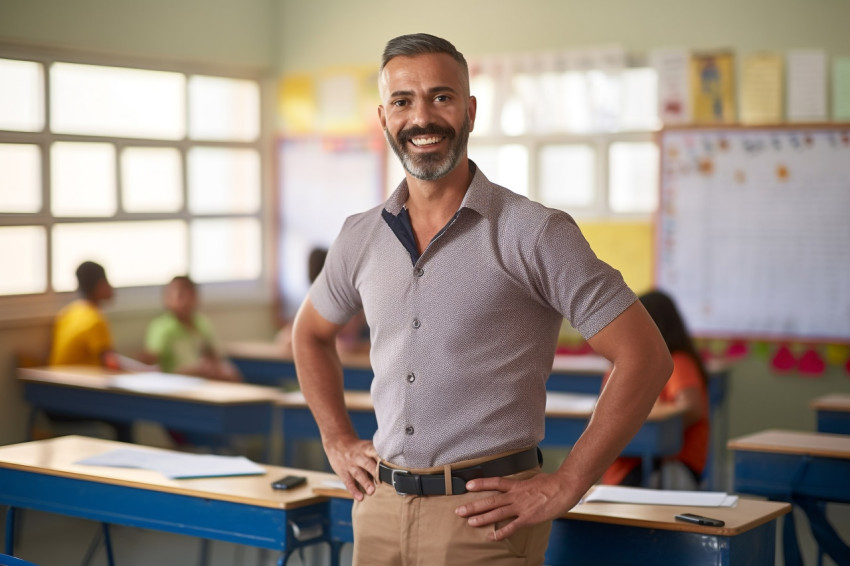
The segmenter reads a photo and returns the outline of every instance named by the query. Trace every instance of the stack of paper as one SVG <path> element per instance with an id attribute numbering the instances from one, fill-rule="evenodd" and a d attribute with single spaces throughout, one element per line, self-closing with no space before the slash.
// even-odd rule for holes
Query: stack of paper
<path id="1" fill-rule="evenodd" d="M 265 473 L 265 469 L 244 457 L 238 457 L 198 454 L 191 454 L 167 451 L 148 450 L 132 448 L 121 448 L 77 461 L 75 464 L 144 469 L 158 471 L 167 477 L 174 479 L 244 475 L 260 475 Z"/>
<path id="2" fill-rule="evenodd" d="M 595 487 L 589 495 L 584 498 L 583 502 L 602 502 L 648 504 L 694 506 L 717 507 L 732 507 L 736 505 L 738 500 L 738 495 L 730 495 L 724 492 L 686 491 L 672 490 L 661 490 L 642 488 L 634 488 L 618 486 L 600 486 Z"/>

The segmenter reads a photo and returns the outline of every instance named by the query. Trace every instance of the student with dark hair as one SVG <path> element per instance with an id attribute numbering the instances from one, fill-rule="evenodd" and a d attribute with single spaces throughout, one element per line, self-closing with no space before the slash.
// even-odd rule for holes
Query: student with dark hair
<path id="1" fill-rule="evenodd" d="M 75 270 L 80 298 L 68 305 L 60 311 L 54 323 L 52 344 L 49 361 L 49 365 L 96 365 L 117 368 L 117 363 L 113 355 L 114 347 L 109 325 L 101 310 L 101 306 L 113 298 L 114 292 L 107 278 L 105 270 L 100 264 L 90 261 L 85 261 Z"/>
<path id="2" fill-rule="evenodd" d="M 80 298 L 63 308 L 58 314 L 54 323 L 49 362 L 50 366 L 77 365 L 100 366 L 112 369 L 120 369 L 119 356 L 115 353 L 113 340 L 109 324 L 101 311 L 102 305 L 111 300 L 115 294 L 108 280 L 103 266 L 93 261 L 85 261 L 79 265 L 75 273 L 77 279 Z M 106 421 L 115 431 L 117 439 L 124 442 L 133 442 L 131 424 Z M 46 414 L 49 420 L 56 422 L 77 422 L 90 420 L 77 417 L 50 412 Z"/>
<path id="3" fill-rule="evenodd" d="M 672 374 L 658 398 L 659 402 L 674 403 L 682 407 L 685 427 L 681 452 L 671 459 L 656 462 L 656 470 L 649 482 L 652 487 L 675 489 L 695 489 L 699 487 L 701 476 L 707 460 L 709 437 L 709 408 L 706 371 L 680 313 L 671 297 L 663 292 L 655 290 L 640 296 L 640 300 L 656 324 L 672 356 L 674 367 Z M 603 475 L 602 483 L 615 485 L 643 486 L 643 475 L 640 459 L 620 457 Z"/>

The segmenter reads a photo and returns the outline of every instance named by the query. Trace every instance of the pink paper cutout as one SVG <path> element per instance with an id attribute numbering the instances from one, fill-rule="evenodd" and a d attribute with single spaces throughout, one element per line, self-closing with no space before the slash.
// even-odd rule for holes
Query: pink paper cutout
<path id="1" fill-rule="evenodd" d="M 748 345 L 745 341 L 732 341 L 727 348 L 726 353 L 726 357 L 734 359 L 740 358 L 746 356 L 748 353 Z"/>
<path id="2" fill-rule="evenodd" d="M 820 376 L 825 372 L 826 364 L 816 349 L 808 349 L 801 357 L 799 361 L 798 368 L 801 373 L 810 376 Z"/>
<path id="3" fill-rule="evenodd" d="M 781 372 L 787 372 L 796 368 L 797 362 L 793 354 L 788 346 L 783 344 L 777 351 L 771 361 L 771 365 L 774 370 Z"/>

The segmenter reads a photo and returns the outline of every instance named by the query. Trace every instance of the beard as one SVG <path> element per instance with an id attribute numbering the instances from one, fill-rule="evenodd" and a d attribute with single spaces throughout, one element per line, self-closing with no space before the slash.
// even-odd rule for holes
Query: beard
<path id="1" fill-rule="evenodd" d="M 385 127 L 384 132 L 389 144 L 400 160 L 404 168 L 409 174 L 418 179 L 428 181 L 438 180 L 446 175 L 456 167 L 464 154 L 467 144 L 470 131 L 470 121 L 466 116 L 459 132 L 450 127 L 442 127 L 432 123 L 425 127 L 412 127 L 402 131 L 394 138 Z M 414 153 L 409 151 L 407 143 L 414 137 L 422 135 L 436 135 L 446 137 L 449 141 L 449 146 L 444 153 L 437 151 L 426 153 Z"/>

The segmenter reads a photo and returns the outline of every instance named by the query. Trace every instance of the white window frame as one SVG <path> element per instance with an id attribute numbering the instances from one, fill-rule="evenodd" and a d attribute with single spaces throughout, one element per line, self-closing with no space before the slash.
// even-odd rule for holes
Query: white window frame
<path id="1" fill-rule="evenodd" d="M 119 210 L 114 216 L 62 218 L 61 223 L 178 219 L 188 223 L 192 218 L 258 218 L 261 227 L 262 269 L 260 277 L 255 280 L 203 284 L 202 297 L 205 305 L 250 304 L 268 304 L 273 298 L 274 257 L 273 241 L 275 199 L 271 198 L 272 167 L 271 136 L 268 126 L 273 110 L 273 81 L 260 69 L 166 60 L 153 60 L 128 56 L 47 46 L 24 45 L 0 42 L 0 58 L 30 61 L 42 64 L 45 127 L 38 132 L 0 130 L 0 143 L 23 143 L 38 145 L 42 154 L 41 169 L 42 209 L 34 213 L 0 213 L 0 226 L 44 226 L 47 231 L 47 273 L 48 289 L 45 293 L 0 296 L 0 325 L 21 320 L 52 317 L 60 307 L 68 302 L 73 292 L 57 292 L 52 289 L 52 258 L 50 231 L 59 221 L 50 212 L 50 148 L 53 143 L 62 141 L 103 142 L 113 144 L 116 150 L 116 187 Z M 260 93 L 260 132 L 258 138 L 251 142 L 191 140 L 188 133 L 180 140 L 141 139 L 104 136 L 61 134 L 50 131 L 50 64 L 61 62 L 175 72 L 189 76 L 200 75 L 257 81 Z M 260 158 L 260 207 L 257 213 L 236 213 L 205 215 L 194 215 L 188 212 L 187 152 L 193 147 L 249 148 L 258 151 Z M 121 206 L 120 156 L 122 148 L 129 147 L 174 147 L 180 152 L 183 166 L 183 206 L 177 213 L 126 213 Z M 127 312 L 162 308 L 161 285 L 119 288 L 115 302 L 110 307 L 111 312 Z"/>

